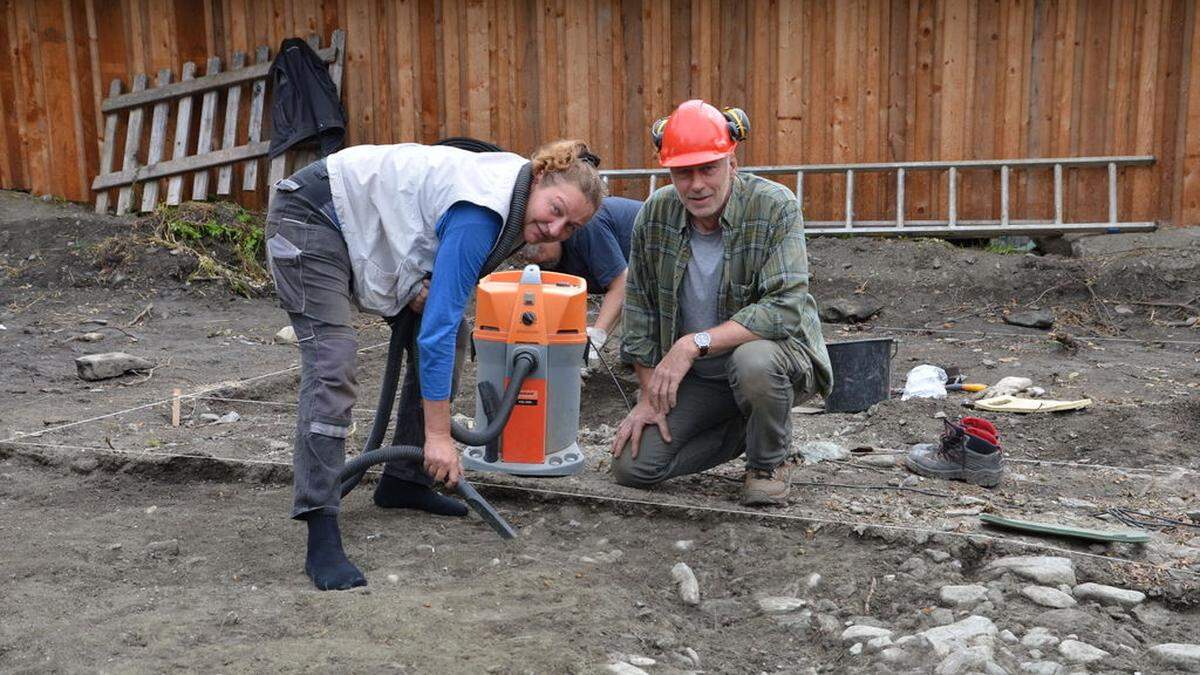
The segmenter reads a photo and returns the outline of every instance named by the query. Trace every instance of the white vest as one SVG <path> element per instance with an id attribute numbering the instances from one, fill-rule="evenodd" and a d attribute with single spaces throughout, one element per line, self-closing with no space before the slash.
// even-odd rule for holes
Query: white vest
<path id="1" fill-rule="evenodd" d="M 383 146 L 359 145 L 332 154 L 327 161 L 332 197 L 352 266 L 355 299 L 362 310 L 388 317 L 398 313 L 414 298 L 425 275 L 431 271 L 438 246 L 436 223 L 455 202 L 464 201 L 493 210 L 506 220 L 517 175 L 528 160 L 513 153 L 476 153 L 446 146 L 427 146 L 413 143 Z"/>

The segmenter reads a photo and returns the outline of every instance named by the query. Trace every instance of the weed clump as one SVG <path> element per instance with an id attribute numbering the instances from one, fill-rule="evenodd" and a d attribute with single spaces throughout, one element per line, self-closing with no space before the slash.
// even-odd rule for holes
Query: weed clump
<path id="1" fill-rule="evenodd" d="M 187 254 L 196 259 L 196 269 L 188 276 L 187 281 L 222 281 L 234 292 L 247 297 L 264 293 L 269 289 L 270 277 L 265 267 L 264 226 L 262 216 L 245 210 L 235 204 L 220 202 L 191 202 L 175 207 L 161 206 L 153 217 L 153 242 L 171 250 L 174 255 Z"/>

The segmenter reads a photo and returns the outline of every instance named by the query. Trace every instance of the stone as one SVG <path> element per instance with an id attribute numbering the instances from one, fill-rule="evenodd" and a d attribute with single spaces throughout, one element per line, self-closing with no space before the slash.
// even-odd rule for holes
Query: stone
<path id="1" fill-rule="evenodd" d="M 607 671 L 621 675 L 649 675 L 646 671 L 628 663 L 622 662 L 607 664 Z"/>
<path id="2" fill-rule="evenodd" d="M 1101 623 L 1099 617 L 1076 608 L 1048 610 L 1034 617 L 1034 624 L 1047 627 L 1063 634 L 1083 630 L 1096 630 L 1102 628 L 1105 624 Z"/>
<path id="3" fill-rule="evenodd" d="M 929 613 L 929 617 L 934 624 L 939 625 L 946 625 L 954 622 L 954 615 L 949 609 L 943 608 L 936 608 Z"/>
<path id="4" fill-rule="evenodd" d="M 1149 626 L 1156 626 L 1165 625 L 1171 622 L 1175 619 L 1175 613 L 1164 607 L 1155 603 L 1148 603 L 1137 606 L 1131 610 L 1132 614 L 1141 622 Z"/>
<path id="5" fill-rule="evenodd" d="M 748 616 L 740 601 L 735 598 L 719 598 L 706 600 L 701 603 L 700 609 L 703 613 L 712 617 L 719 622 L 733 618 L 740 618 Z"/>
<path id="6" fill-rule="evenodd" d="M 882 650 L 879 654 L 880 658 L 886 662 L 895 664 L 907 660 L 908 654 L 905 650 L 898 647 L 890 647 Z"/>
<path id="7" fill-rule="evenodd" d="M 106 353 L 81 356 L 75 359 L 78 377 L 87 381 L 95 381 L 117 377 L 131 371 L 150 370 L 156 366 L 153 362 L 121 352 Z"/>
<path id="8" fill-rule="evenodd" d="M 1011 630 L 1006 629 L 999 632 L 999 638 L 1004 642 L 1008 644 L 1016 644 L 1020 642 L 1016 636 Z"/>
<path id="9" fill-rule="evenodd" d="M 160 541 L 150 542 L 146 547 L 146 552 L 152 557 L 157 558 L 178 556 L 180 552 L 180 547 L 178 539 L 172 539 Z"/>
<path id="10" fill-rule="evenodd" d="M 882 635 L 877 637 L 867 640 L 866 645 L 866 650 L 870 653 L 877 652 L 892 645 L 892 638 L 888 635 Z"/>
<path id="11" fill-rule="evenodd" d="M 222 415 L 215 420 L 213 424 L 228 424 L 240 421 L 240 415 L 235 411 L 231 411 Z"/>
<path id="12" fill-rule="evenodd" d="M 1047 329 L 1052 328 L 1055 320 L 1053 313 L 1047 310 L 1033 310 L 1022 312 L 1016 312 L 1009 314 L 1004 317 L 1005 322 L 1012 325 L 1041 329 Z"/>
<path id="13" fill-rule="evenodd" d="M 835 443 L 822 441 L 814 441 L 801 444 L 797 451 L 803 458 L 805 464 L 814 464 L 828 460 L 842 460 L 850 456 L 849 450 L 843 446 Z"/>
<path id="14" fill-rule="evenodd" d="M 950 653 L 955 644 L 964 645 L 980 635 L 995 635 L 997 631 L 995 624 L 987 617 L 972 615 L 958 622 L 925 630 L 920 635 L 927 639 L 937 655 L 943 657 Z"/>
<path id="15" fill-rule="evenodd" d="M 1085 500 L 1068 497 L 1059 497 L 1058 502 L 1064 506 L 1071 508 L 1090 510 L 1094 510 L 1098 508 L 1095 503 Z"/>
<path id="16" fill-rule="evenodd" d="M 1104 605 L 1113 605 L 1128 608 L 1138 605 L 1145 600 L 1146 596 L 1143 592 L 1088 582 L 1074 587 L 1073 593 L 1077 599 L 1084 601 L 1094 601 Z"/>
<path id="17" fill-rule="evenodd" d="M 1059 653 L 1067 660 L 1074 663 L 1089 663 L 1100 660 L 1110 655 L 1108 652 L 1081 641 L 1068 639 L 1061 642 L 1058 646 Z"/>
<path id="18" fill-rule="evenodd" d="M 814 624 L 822 633 L 831 635 L 837 633 L 842 627 L 841 623 L 833 616 L 829 614 L 816 614 L 814 617 Z"/>
<path id="19" fill-rule="evenodd" d="M 817 573 L 812 573 L 808 578 L 806 584 L 806 588 L 810 590 L 817 588 L 821 582 L 822 576 Z"/>
<path id="20" fill-rule="evenodd" d="M 1149 655 L 1162 664 L 1186 670 L 1200 671 L 1200 644 L 1178 643 L 1163 643 L 1150 648 Z"/>
<path id="21" fill-rule="evenodd" d="M 701 664 L 701 660 L 697 651 L 690 647 L 685 646 L 682 650 L 682 655 L 690 661 L 695 668 L 699 668 Z"/>
<path id="22" fill-rule="evenodd" d="M 70 470 L 81 475 L 86 475 L 95 471 L 99 466 L 99 461 L 93 457 L 80 457 L 71 462 Z"/>
<path id="23" fill-rule="evenodd" d="M 1057 589 L 1046 586 L 1029 585 L 1021 589 L 1022 595 L 1038 605 L 1057 609 L 1073 607 L 1078 603 L 1073 596 Z"/>
<path id="24" fill-rule="evenodd" d="M 678 551 L 682 551 L 680 552 L 691 550 L 694 546 L 694 540 L 677 540 L 674 544 L 674 548 Z"/>
<path id="25" fill-rule="evenodd" d="M 1014 376 L 1007 376 L 1002 378 L 979 394 L 976 398 L 988 398 L 1000 396 L 1009 396 L 1017 394 L 1032 386 L 1033 382 L 1030 378 Z"/>
<path id="26" fill-rule="evenodd" d="M 771 615 L 772 619 L 780 625 L 787 627 L 795 627 L 803 631 L 810 631 L 813 627 L 813 612 L 809 609 L 805 608 L 797 612 L 793 612 Z M 727 623 L 721 625 L 728 625 Z"/>
<path id="27" fill-rule="evenodd" d="M 958 675 L 984 669 L 984 664 L 991 661 L 992 653 L 988 647 L 971 647 L 953 651 L 944 657 L 935 670 L 936 675 Z"/>
<path id="28" fill-rule="evenodd" d="M 925 549 L 924 553 L 935 563 L 941 563 L 950 559 L 951 555 L 945 551 L 934 549 Z"/>
<path id="29" fill-rule="evenodd" d="M 856 656 L 860 655 L 863 651 L 864 647 L 860 641 L 850 647 L 849 652 L 851 655 Z"/>
<path id="30" fill-rule="evenodd" d="M 994 661 L 986 661 L 983 665 L 985 675 L 1009 675 L 1008 671 Z"/>
<path id="31" fill-rule="evenodd" d="M 672 576 L 677 583 L 680 596 L 682 601 L 686 604 L 692 606 L 697 606 L 700 602 L 700 596 L 698 582 L 691 568 L 686 563 L 680 562 L 674 565 L 671 571 Z"/>
<path id="32" fill-rule="evenodd" d="M 884 306 L 879 300 L 864 295 L 849 297 L 841 297 L 823 301 L 819 314 L 821 319 L 828 323 L 856 323 L 866 321 L 882 310 Z"/>
<path id="33" fill-rule="evenodd" d="M 894 632 L 889 629 L 872 626 L 860 625 L 853 625 L 846 628 L 841 635 L 842 642 L 852 642 L 866 640 L 883 636 L 891 636 Z"/>
<path id="34" fill-rule="evenodd" d="M 952 607 L 975 605 L 985 598 L 988 591 L 986 587 L 978 585 L 947 585 L 940 588 L 940 599 L 942 604 Z"/>
<path id="35" fill-rule="evenodd" d="M 793 612 L 805 606 L 808 602 L 800 598 L 790 597 L 763 597 L 758 600 L 759 607 L 764 613 L 771 614 L 777 614 Z"/>
<path id="36" fill-rule="evenodd" d="M 1058 663 L 1051 661 L 1029 661 L 1020 664 L 1021 672 L 1033 675 L 1058 675 L 1064 671 L 1064 668 Z"/>
<path id="37" fill-rule="evenodd" d="M 75 339 L 84 342 L 97 342 L 105 339 L 105 335 L 97 332 L 87 332 L 77 336 Z"/>
<path id="38" fill-rule="evenodd" d="M 220 416 L 212 413 L 202 413 L 197 417 L 201 422 L 208 423 L 213 423 L 217 422 L 220 418 Z"/>
<path id="39" fill-rule="evenodd" d="M 276 344 L 289 344 L 294 345 L 299 343 L 294 328 L 290 325 L 289 325 L 282 328 L 274 335 L 273 340 Z"/>
<path id="40" fill-rule="evenodd" d="M 1052 556 L 1010 556 L 995 560 L 985 566 L 983 571 L 997 576 L 1005 572 L 1010 572 L 1020 577 L 1027 578 L 1042 584 L 1058 584 L 1063 583 L 1074 586 L 1076 582 L 1073 562 L 1069 558 Z"/>
<path id="41" fill-rule="evenodd" d="M 599 563 L 611 564 L 616 562 L 622 558 L 624 554 L 622 550 L 618 549 L 614 549 L 611 551 L 598 553 L 593 556 L 594 560 Z"/>
<path id="42" fill-rule="evenodd" d="M 654 659 L 649 657 L 637 655 L 624 655 L 623 661 L 637 667 L 650 667 L 656 665 L 657 661 Z"/>

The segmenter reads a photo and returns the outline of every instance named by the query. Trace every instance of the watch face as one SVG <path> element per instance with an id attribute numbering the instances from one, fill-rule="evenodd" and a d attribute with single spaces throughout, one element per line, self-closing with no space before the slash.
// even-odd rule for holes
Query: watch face
<path id="1" fill-rule="evenodd" d="M 706 347 L 710 346 L 711 342 L 711 336 L 706 332 L 696 333 L 694 339 L 695 343 L 700 347 Z"/>

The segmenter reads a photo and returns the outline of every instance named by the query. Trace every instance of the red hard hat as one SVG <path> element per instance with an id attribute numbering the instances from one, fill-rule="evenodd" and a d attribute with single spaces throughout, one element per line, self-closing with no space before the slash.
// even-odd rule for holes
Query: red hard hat
<path id="1" fill-rule="evenodd" d="M 733 154 L 738 144 L 731 135 L 728 119 L 714 106 L 697 99 L 681 103 L 670 116 L 655 123 L 651 133 L 658 146 L 660 164 L 665 167 L 680 167 L 704 164 Z"/>

